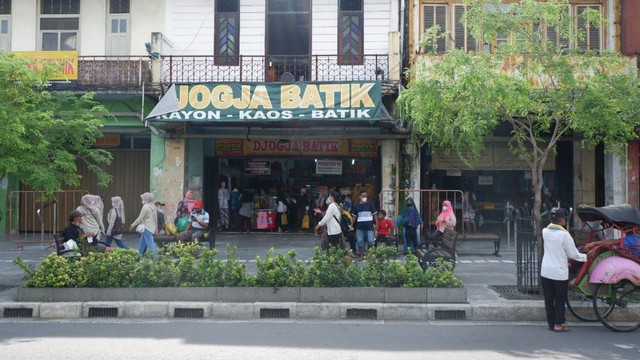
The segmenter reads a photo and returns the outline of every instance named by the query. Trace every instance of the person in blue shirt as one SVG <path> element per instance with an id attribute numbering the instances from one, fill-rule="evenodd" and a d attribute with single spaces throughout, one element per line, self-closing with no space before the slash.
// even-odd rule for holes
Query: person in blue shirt
<path id="1" fill-rule="evenodd" d="M 626 234 L 624 238 L 623 245 L 624 248 L 629 248 L 631 255 L 636 257 L 640 257 L 640 243 L 639 234 L 634 234 L 634 230 L 629 230 Z M 584 245 L 584 251 L 589 252 L 593 248 L 597 246 L 613 246 L 620 245 L 620 239 L 611 239 L 609 240 L 604 240 L 591 242 Z"/>
<path id="2" fill-rule="evenodd" d="M 352 225 L 356 230 L 356 235 L 359 259 L 360 261 L 364 260 L 364 243 L 366 239 L 369 246 L 374 246 L 375 242 L 374 227 L 377 223 L 377 212 L 375 206 L 370 202 L 368 202 L 368 193 L 363 189 L 359 194 L 360 201 L 352 206 L 351 212 L 353 219 Z"/>

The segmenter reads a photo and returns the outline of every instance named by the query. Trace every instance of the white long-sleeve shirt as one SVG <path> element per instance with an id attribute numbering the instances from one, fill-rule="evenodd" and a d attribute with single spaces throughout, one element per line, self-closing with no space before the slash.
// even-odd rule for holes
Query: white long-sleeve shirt
<path id="1" fill-rule="evenodd" d="M 341 213 L 336 203 L 332 202 L 328 207 L 323 218 L 318 224 L 319 226 L 327 225 L 327 235 L 337 235 L 343 232 L 340 225 Z"/>
<path id="2" fill-rule="evenodd" d="M 568 258 L 583 262 L 587 261 L 587 255 L 580 253 L 577 249 L 571 236 L 565 229 L 545 228 L 542 232 L 544 247 L 544 254 L 541 266 L 541 276 L 553 280 L 568 280 Z"/>

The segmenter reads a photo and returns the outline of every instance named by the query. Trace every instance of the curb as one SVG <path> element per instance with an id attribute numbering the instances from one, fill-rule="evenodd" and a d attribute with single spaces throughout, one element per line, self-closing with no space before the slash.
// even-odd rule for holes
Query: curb
<path id="1" fill-rule="evenodd" d="M 244 303 L 234 302 L 171 302 L 151 301 L 111 302 L 97 301 L 95 302 L 8 302 L 0 303 L 3 318 L 62 319 L 99 318 L 177 318 L 235 320 L 268 319 L 294 319 L 353 320 L 363 319 L 370 320 L 426 321 L 441 320 L 492 321 L 547 321 L 543 304 L 526 302 L 521 304 L 502 303 L 498 304 L 452 304 L 438 303 L 430 304 L 341 302 L 337 303 L 265 302 Z"/>

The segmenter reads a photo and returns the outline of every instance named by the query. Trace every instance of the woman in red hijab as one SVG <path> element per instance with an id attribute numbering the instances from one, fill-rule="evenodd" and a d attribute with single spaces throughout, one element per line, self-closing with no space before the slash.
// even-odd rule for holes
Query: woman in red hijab
<path id="1" fill-rule="evenodd" d="M 445 200 L 442 205 L 442 209 L 439 215 L 436 220 L 436 229 L 430 236 L 431 243 L 433 244 L 437 241 L 441 241 L 445 228 L 455 231 L 457 220 L 454 211 L 449 200 Z"/>

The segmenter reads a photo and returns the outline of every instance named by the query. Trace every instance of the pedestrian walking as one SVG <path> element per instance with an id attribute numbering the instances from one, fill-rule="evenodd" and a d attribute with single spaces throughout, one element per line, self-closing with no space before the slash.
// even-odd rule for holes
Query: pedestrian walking
<path id="1" fill-rule="evenodd" d="M 105 230 L 103 220 L 103 209 L 104 207 L 101 196 L 96 195 L 87 194 L 81 197 L 81 205 L 76 208 L 82 215 L 82 220 L 79 225 L 83 232 L 88 233 L 93 233 L 96 240 L 98 241 L 102 241 Z"/>
<path id="2" fill-rule="evenodd" d="M 568 259 L 573 259 L 584 263 L 587 259 L 587 255 L 579 253 L 570 234 L 565 228 L 568 217 L 568 210 L 561 208 L 553 208 L 550 212 L 551 223 L 542 231 L 544 250 L 540 272 L 544 298 L 546 314 L 549 330 L 557 332 L 563 332 L 570 331 L 570 328 L 565 325 L 565 303 L 567 298 L 569 270 L 568 269 Z"/>
<path id="3" fill-rule="evenodd" d="M 133 222 L 129 228 L 129 231 L 133 231 L 138 225 L 142 224 L 144 228 L 140 235 L 139 244 L 139 250 L 140 254 L 144 254 L 148 248 L 153 252 L 153 259 L 157 260 L 157 249 L 154 240 L 154 235 L 157 231 L 157 209 L 154 203 L 154 194 L 147 192 L 141 195 L 142 203 L 143 206 L 137 219 Z"/>
<path id="4" fill-rule="evenodd" d="M 126 249 L 131 249 L 122 239 L 124 230 L 125 216 L 124 205 L 122 199 L 118 196 L 111 197 L 112 207 L 107 215 L 107 226 L 105 240 L 104 242 L 109 246 L 111 246 L 113 239 L 119 247 Z"/>

